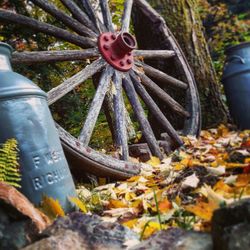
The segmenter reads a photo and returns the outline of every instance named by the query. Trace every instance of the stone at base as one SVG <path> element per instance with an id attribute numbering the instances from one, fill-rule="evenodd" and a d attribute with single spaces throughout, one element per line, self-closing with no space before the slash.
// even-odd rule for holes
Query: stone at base
<path id="1" fill-rule="evenodd" d="M 230 205 L 227 207 L 222 208 L 215 211 L 212 220 L 212 233 L 214 248 L 216 250 L 243 250 L 250 249 L 250 199 L 244 199 Z"/>

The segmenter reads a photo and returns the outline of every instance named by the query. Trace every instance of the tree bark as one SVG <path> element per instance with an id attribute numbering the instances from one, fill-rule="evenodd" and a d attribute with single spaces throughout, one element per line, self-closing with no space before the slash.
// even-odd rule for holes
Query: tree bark
<path id="1" fill-rule="evenodd" d="M 203 32 L 202 22 L 201 21 L 197 10 L 198 8 L 196 0 L 148 0 L 149 3 L 162 15 L 165 20 L 167 25 L 174 34 L 177 40 L 184 52 L 193 71 L 200 97 L 202 114 L 202 127 L 207 128 L 219 125 L 221 123 L 227 122 L 228 113 L 226 108 L 221 99 L 220 87 L 213 65 L 207 44 Z"/>

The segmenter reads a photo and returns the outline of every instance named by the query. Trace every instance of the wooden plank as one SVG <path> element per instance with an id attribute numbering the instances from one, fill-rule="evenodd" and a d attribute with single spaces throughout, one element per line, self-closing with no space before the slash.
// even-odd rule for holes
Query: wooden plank
<path id="1" fill-rule="evenodd" d="M 131 13 L 133 4 L 133 0 L 126 0 L 124 4 L 124 10 L 121 23 L 122 24 L 121 29 L 124 32 L 129 32 L 129 28 L 131 16 Z"/>
<path id="2" fill-rule="evenodd" d="M 114 32 L 113 24 L 112 23 L 112 19 L 109 7 L 108 2 L 107 0 L 101 0 L 100 2 L 101 10 L 103 18 L 104 23 L 105 25 L 108 29 L 108 31 L 113 32 Z"/>
<path id="3" fill-rule="evenodd" d="M 130 102 L 132 106 L 133 110 L 138 122 L 139 122 L 142 133 L 146 140 L 153 155 L 160 159 L 164 158 L 161 152 L 156 139 L 153 132 L 148 120 L 147 119 L 144 111 L 139 100 L 133 85 L 129 76 L 126 76 L 123 80 L 123 86 Z"/>
<path id="4" fill-rule="evenodd" d="M 87 14 L 84 13 L 81 9 L 74 1 L 70 0 L 60 0 L 67 8 L 72 14 L 74 18 L 78 20 L 78 21 L 92 30 L 97 33 L 99 33 L 99 32 L 95 26 L 94 23 L 92 23 Z"/>
<path id="5" fill-rule="evenodd" d="M 137 74 L 140 76 L 141 82 L 141 83 L 149 89 L 160 99 L 166 104 L 167 104 L 170 109 L 171 109 L 179 115 L 187 118 L 188 117 L 191 115 L 177 102 L 169 95 L 157 85 L 157 84 L 144 74 L 139 71 L 141 70 L 137 70 L 135 69 Z"/>
<path id="6" fill-rule="evenodd" d="M 58 20 L 65 24 L 68 27 L 80 35 L 91 37 L 95 37 L 98 35 L 90 29 L 88 28 L 84 25 L 66 14 L 60 10 L 58 9 L 52 4 L 45 0 L 31 0 L 33 3 L 41 8 L 45 11 L 50 14 Z"/>
<path id="7" fill-rule="evenodd" d="M 0 21 L 22 25 L 22 28 L 30 28 L 36 31 L 41 32 L 69 42 L 79 46 L 83 48 L 89 48 L 94 47 L 96 46 L 96 42 L 90 38 L 83 37 L 76 34 L 71 33 L 65 30 L 46 23 L 44 23 L 28 17 L 8 11 L 0 9 Z"/>
<path id="8" fill-rule="evenodd" d="M 175 51 L 171 50 L 134 50 L 133 53 L 134 56 L 137 57 L 143 57 L 145 59 L 166 59 L 171 58 L 176 56 L 176 55 Z"/>
<path id="9" fill-rule="evenodd" d="M 128 140 L 126 128 L 125 117 L 125 110 L 123 97 L 122 92 L 122 79 L 121 75 L 122 74 L 117 71 L 116 70 L 113 78 L 113 82 L 115 89 L 113 92 L 114 108 L 115 126 L 116 146 L 121 150 L 119 150 L 121 155 L 121 159 L 126 161 L 129 159 L 128 144 Z"/>
<path id="10" fill-rule="evenodd" d="M 76 87 L 90 77 L 101 70 L 106 64 L 106 63 L 107 62 L 100 58 L 91 64 L 87 66 L 82 70 L 75 75 L 68 79 L 58 86 L 52 89 L 48 92 L 48 104 L 50 105 L 52 104 L 63 96 L 65 95 Z"/>
<path id="11" fill-rule="evenodd" d="M 14 52 L 12 55 L 12 60 L 11 58 L 12 63 L 40 63 L 49 62 L 70 61 L 75 61 L 79 60 L 92 59 L 97 57 L 100 55 L 98 50 L 96 49 L 88 49 L 84 50 L 71 50 L 53 51 L 55 50 L 49 51 L 44 51 L 24 52 Z"/>
<path id="12" fill-rule="evenodd" d="M 84 146 L 88 145 L 92 135 L 96 122 L 102 106 L 106 92 L 107 92 L 111 82 L 111 78 L 114 72 L 114 69 L 110 66 L 108 65 L 101 75 L 100 81 L 98 86 L 94 97 L 91 104 L 83 127 L 80 133 L 79 138 L 79 139 Z"/>
<path id="13" fill-rule="evenodd" d="M 145 88 L 143 86 L 139 81 L 139 78 L 134 74 L 136 73 L 131 73 L 130 75 L 133 82 L 135 88 L 137 92 L 143 100 L 144 102 L 147 106 L 156 119 L 160 124 L 162 127 L 169 135 L 175 143 L 176 144 L 179 146 L 183 144 L 182 140 L 180 138 L 175 130 L 165 116 L 160 109 L 156 104 L 152 98 L 147 92 Z"/>
<path id="14" fill-rule="evenodd" d="M 148 76 L 152 77 L 157 80 L 159 81 L 168 83 L 171 86 L 176 88 L 187 89 L 188 87 L 189 86 L 185 83 L 163 72 L 148 65 L 144 63 L 136 61 L 136 65 L 142 67 L 144 71 Z"/>

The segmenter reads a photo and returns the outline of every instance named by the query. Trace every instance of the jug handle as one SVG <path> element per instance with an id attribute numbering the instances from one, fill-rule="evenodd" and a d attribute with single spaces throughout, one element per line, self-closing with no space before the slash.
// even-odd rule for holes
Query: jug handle
<path id="1" fill-rule="evenodd" d="M 245 60 L 241 57 L 237 55 L 234 55 L 226 59 L 227 64 L 229 62 L 242 62 L 240 63 L 245 64 Z"/>

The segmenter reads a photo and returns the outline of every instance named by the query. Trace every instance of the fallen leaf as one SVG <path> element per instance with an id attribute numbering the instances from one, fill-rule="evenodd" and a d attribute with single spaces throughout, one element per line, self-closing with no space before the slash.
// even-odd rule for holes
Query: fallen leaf
<path id="1" fill-rule="evenodd" d="M 47 196 L 43 196 L 41 204 L 41 208 L 45 213 L 47 215 L 52 219 L 53 219 L 59 216 L 64 217 L 65 215 L 65 213 L 59 201 Z"/>
<path id="2" fill-rule="evenodd" d="M 238 175 L 238 176 L 234 185 L 237 187 L 246 187 L 250 182 L 250 174 L 242 174 Z"/>
<path id="3" fill-rule="evenodd" d="M 219 176 L 225 174 L 226 170 L 225 166 L 220 166 L 216 167 L 207 167 L 205 168 L 209 171 L 208 172 L 214 175 Z"/>
<path id="4" fill-rule="evenodd" d="M 182 187 L 185 188 L 189 187 L 194 188 L 196 188 L 198 185 L 200 180 L 197 177 L 195 173 L 193 173 L 193 174 L 185 178 L 183 182 L 182 183 Z"/>
<path id="5" fill-rule="evenodd" d="M 168 211 L 172 209 L 172 203 L 167 199 L 165 199 L 161 201 L 158 203 L 158 208 L 160 212 L 160 213 L 164 214 L 162 213 L 167 213 Z"/>
<path id="6" fill-rule="evenodd" d="M 151 165 L 155 167 L 159 165 L 161 162 L 159 158 L 152 156 L 149 161 L 148 161 L 145 163 Z"/>
<path id="7" fill-rule="evenodd" d="M 43 213 L 34 207 L 34 206 L 26 197 L 13 187 L 3 182 L 0 182 L 0 200 L 2 200 L 14 207 L 21 213 L 26 216 L 30 218 L 37 228 L 39 232 L 40 232 L 47 228 L 51 223 L 50 219 Z"/>
<path id="8" fill-rule="evenodd" d="M 203 202 L 201 201 L 199 202 L 198 202 L 194 205 L 192 205 L 184 206 L 185 210 L 190 212 L 194 214 L 200 218 L 206 221 L 210 221 L 212 217 L 213 213 L 213 211 L 219 207 L 217 204 L 211 201 L 207 202 Z"/>
<path id="9" fill-rule="evenodd" d="M 69 197 L 69 199 L 72 203 L 76 205 L 76 207 L 80 209 L 83 213 L 87 213 L 88 211 L 86 206 L 85 203 L 78 198 L 76 197 Z"/>
<path id="10" fill-rule="evenodd" d="M 123 201 L 111 199 L 110 201 L 109 199 L 109 202 L 108 209 L 117 208 L 124 208 L 128 207 L 128 204 L 127 204 Z"/>

